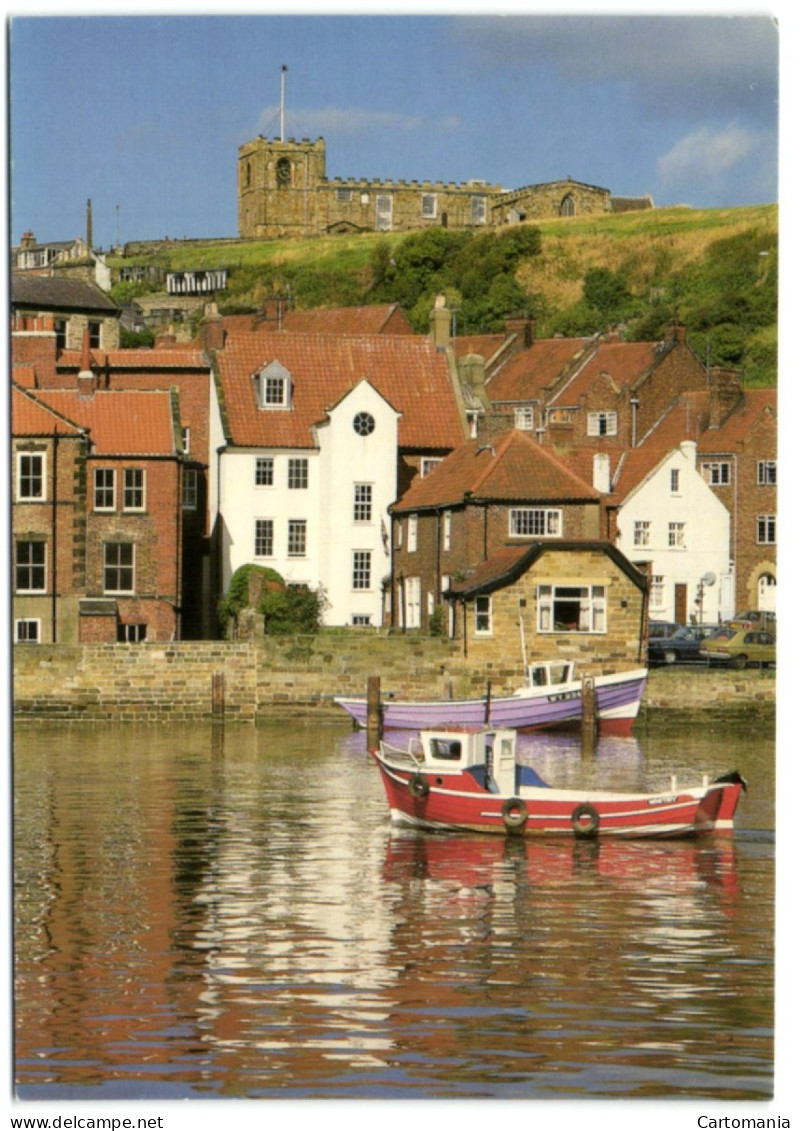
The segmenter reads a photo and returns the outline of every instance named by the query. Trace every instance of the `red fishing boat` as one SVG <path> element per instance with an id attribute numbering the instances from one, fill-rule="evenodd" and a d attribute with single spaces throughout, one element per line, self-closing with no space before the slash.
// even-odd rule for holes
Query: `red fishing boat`
<path id="1" fill-rule="evenodd" d="M 371 752 L 380 769 L 393 823 L 440 831 L 475 831 L 511 835 L 567 835 L 580 838 L 613 836 L 624 837 L 682 837 L 732 832 L 735 811 L 746 782 L 736 770 L 710 782 L 706 776 L 698 786 L 679 786 L 673 777 L 663 792 L 651 793 L 564 789 L 547 785 L 531 766 L 519 764 L 516 755 L 516 731 L 509 729 L 467 728 L 421 732 L 403 749 L 383 741 Z"/>

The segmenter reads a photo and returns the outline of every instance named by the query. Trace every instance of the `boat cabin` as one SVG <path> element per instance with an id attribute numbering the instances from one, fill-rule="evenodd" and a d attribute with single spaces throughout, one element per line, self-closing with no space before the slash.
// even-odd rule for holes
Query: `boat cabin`
<path id="1" fill-rule="evenodd" d="M 555 660 L 530 664 L 528 668 L 529 672 L 529 687 L 544 687 L 562 685 L 572 682 L 575 678 L 574 671 L 574 661 Z"/>
<path id="2" fill-rule="evenodd" d="M 409 743 L 409 752 L 419 771 L 442 776 L 468 772 L 489 792 L 514 795 L 522 785 L 545 787 L 545 783 L 531 767 L 518 764 L 516 757 L 516 732 L 511 729 L 492 729 L 477 728 L 431 731 L 423 731 Z M 400 753 L 382 744 L 383 755 Z"/>

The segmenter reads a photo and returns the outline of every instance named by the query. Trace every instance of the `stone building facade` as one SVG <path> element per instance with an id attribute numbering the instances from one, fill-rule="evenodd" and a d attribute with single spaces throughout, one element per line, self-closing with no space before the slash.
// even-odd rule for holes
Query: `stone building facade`
<path id="1" fill-rule="evenodd" d="M 240 147 L 238 157 L 238 209 L 240 238 L 268 238 L 354 231 L 412 231 L 432 227 L 473 228 L 514 223 L 527 219 L 607 213 L 633 207 L 648 208 L 654 205 L 648 197 L 623 202 L 607 189 L 568 180 L 531 185 L 508 192 L 481 179 L 460 183 L 449 182 L 327 178 L 325 139 L 282 140 L 259 137 Z"/>

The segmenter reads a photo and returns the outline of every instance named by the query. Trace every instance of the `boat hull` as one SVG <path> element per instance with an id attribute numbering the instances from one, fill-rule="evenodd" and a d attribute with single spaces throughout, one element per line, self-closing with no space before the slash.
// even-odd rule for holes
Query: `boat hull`
<path id="1" fill-rule="evenodd" d="M 582 792 L 522 786 L 515 798 L 486 791 L 470 773 L 424 772 L 400 769 L 383 761 L 379 752 L 372 751 L 381 773 L 393 823 L 434 831 L 483 832 L 502 835 L 641 838 L 646 837 L 672 838 L 731 833 L 742 786 L 740 782 L 718 782 L 664 794 L 624 794 L 596 791 Z"/>
<path id="2" fill-rule="evenodd" d="M 503 727 L 524 731 L 565 728 L 580 725 L 582 718 L 582 682 L 574 679 L 571 683 L 555 687 L 526 689 L 514 695 L 476 699 L 407 701 L 384 699 L 381 704 L 383 729 L 407 730 L 481 726 Z M 596 715 L 600 734 L 631 735 L 646 683 L 647 672 L 644 668 L 612 675 L 595 678 Z M 365 727 L 367 720 L 367 700 L 363 697 L 335 697 L 335 702 L 344 709 L 359 726 Z"/>

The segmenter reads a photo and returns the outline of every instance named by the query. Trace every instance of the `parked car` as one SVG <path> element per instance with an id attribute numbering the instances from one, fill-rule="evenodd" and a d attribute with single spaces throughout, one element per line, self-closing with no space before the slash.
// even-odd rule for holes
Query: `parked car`
<path id="1" fill-rule="evenodd" d="M 772 611 L 747 610 L 737 614 L 726 623 L 739 628 L 756 628 L 765 630 L 776 635 L 776 613 Z"/>
<path id="2" fill-rule="evenodd" d="M 661 638 L 649 638 L 648 647 L 648 659 L 651 664 L 667 664 L 695 662 L 701 662 L 700 649 L 704 641 L 719 632 L 721 625 L 685 625 L 677 626 L 672 634 Z"/>
<path id="3" fill-rule="evenodd" d="M 718 634 L 704 640 L 699 656 L 712 662 L 726 663 L 738 669 L 743 669 L 749 664 L 764 665 L 776 665 L 776 637 L 763 629 L 741 628 L 729 625 Z"/>
<path id="4" fill-rule="evenodd" d="M 677 622 L 657 621 L 649 621 L 648 632 L 649 648 L 651 640 L 659 640 L 671 636 L 680 626 Z"/>

